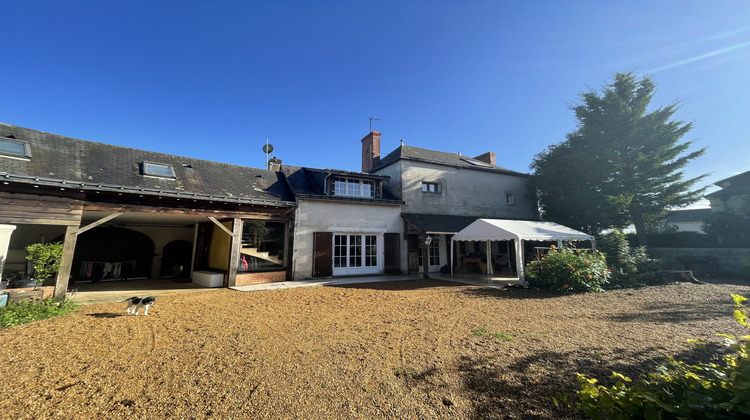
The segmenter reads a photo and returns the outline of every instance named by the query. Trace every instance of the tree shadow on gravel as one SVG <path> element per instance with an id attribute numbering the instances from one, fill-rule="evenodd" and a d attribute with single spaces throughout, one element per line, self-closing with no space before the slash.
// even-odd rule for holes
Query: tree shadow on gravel
<path id="1" fill-rule="evenodd" d="M 691 322 L 699 320 L 708 320 L 731 316 L 732 312 L 732 303 L 730 299 L 716 299 L 714 300 L 697 303 L 679 303 L 663 302 L 643 304 L 633 308 L 633 312 L 613 314 L 609 315 L 608 319 L 617 322 L 634 322 L 641 321 L 671 323 Z"/>
<path id="2" fill-rule="evenodd" d="M 466 286 L 463 284 L 434 279 L 418 279 L 414 280 L 381 281 L 366 283 L 345 284 L 335 285 L 328 285 L 324 287 L 334 288 L 355 289 L 380 290 L 391 290 L 395 291 L 410 290 L 456 286 Z"/>
<path id="3" fill-rule="evenodd" d="M 538 289 L 529 289 L 521 287 L 506 287 L 502 289 L 487 287 L 473 287 L 471 288 L 466 288 L 461 292 L 472 297 L 483 298 L 506 299 L 516 299 L 520 300 L 527 299 L 542 299 L 559 298 L 563 296 Z"/>
<path id="4" fill-rule="evenodd" d="M 114 318 L 119 317 L 124 315 L 120 313 L 91 313 L 93 314 L 88 314 L 88 316 L 96 318 Z"/>
<path id="5" fill-rule="evenodd" d="M 653 349 L 627 353 L 624 349 L 591 349 L 573 352 L 561 352 L 547 351 L 528 355 L 508 365 L 494 364 L 486 357 L 461 357 L 458 368 L 466 390 L 477 403 L 475 410 L 471 414 L 472 419 L 539 419 L 586 418 L 582 414 L 566 407 L 564 403 L 558 407 L 554 405 L 553 398 L 563 396 L 571 406 L 578 400 L 575 393 L 579 388 L 576 378 L 577 372 L 599 380 L 601 385 L 610 386 L 615 383 L 610 377 L 613 371 L 620 373 L 634 380 L 645 377 L 666 360 L 665 356 Z M 673 356 L 678 360 L 693 364 L 698 363 L 716 362 L 719 353 L 726 353 L 726 348 L 717 344 L 709 344 L 705 346 L 691 346 Z"/>

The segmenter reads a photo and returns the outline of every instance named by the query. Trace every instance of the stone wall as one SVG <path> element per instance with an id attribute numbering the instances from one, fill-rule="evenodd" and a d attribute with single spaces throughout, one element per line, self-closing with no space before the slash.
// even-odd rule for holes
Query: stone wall
<path id="1" fill-rule="evenodd" d="M 659 248 L 651 247 L 648 249 L 650 257 L 662 260 L 664 264 L 665 268 L 693 270 L 695 275 L 710 274 L 718 272 L 727 272 L 739 274 L 747 274 L 747 267 L 750 266 L 750 248 Z"/>

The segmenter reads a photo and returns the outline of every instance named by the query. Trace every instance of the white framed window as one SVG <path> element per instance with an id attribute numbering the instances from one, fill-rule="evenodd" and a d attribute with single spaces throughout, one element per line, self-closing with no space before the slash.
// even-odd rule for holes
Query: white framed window
<path id="1" fill-rule="evenodd" d="M 439 240 L 437 237 L 433 237 L 432 240 L 428 246 L 429 259 L 428 260 L 430 266 L 435 266 L 440 265 L 440 253 Z M 420 246 L 419 251 L 418 265 L 421 267 L 423 266 L 423 247 Z"/>
<path id="2" fill-rule="evenodd" d="M 371 197 L 375 197 L 375 182 L 371 180 L 362 180 L 353 178 L 337 177 L 334 180 L 334 195 L 339 195 L 363 197 L 369 198 Z"/>
<path id="3" fill-rule="evenodd" d="M 436 182 L 431 182 L 423 181 L 421 187 L 421 191 L 424 193 L 431 193 L 438 194 L 442 193 L 440 184 Z"/>
<path id="4" fill-rule="evenodd" d="M 505 196 L 505 200 L 507 205 L 515 205 L 516 203 L 514 194 L 510 193 L 506 193 Z"/>
<path id="5" fill-rule="evenodd" d="M 31 158 L 30 148 L 29 143 L 7 138 L 0 138 L 0 155 L 5 155 L 7 156 Z"/>
<path id="6" fill-rule="evenodd" d="M 162 164 L 144 161 L 142 164 L 142 169 L 143 175 L 146 175 L 159 177 L 176 178 L 174 170 L 172 166 L 167 164 Z"/>

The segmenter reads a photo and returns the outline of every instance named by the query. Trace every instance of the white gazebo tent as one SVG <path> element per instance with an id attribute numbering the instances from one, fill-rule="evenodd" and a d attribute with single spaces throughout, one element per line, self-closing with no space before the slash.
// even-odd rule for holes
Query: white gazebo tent
<path id="1" fill-rule="evenodd" d="M 559 247 L 563 247 L 563 241 L 584 240 L 590 240 L 595 249 L 594 237 L 584 233 L 553 222 L 532 221 L 497 219 L 478 219 L 452 237 L 451 244 L 451 261 L 454 254 L 454 242 L 461 241 L 485 241 L 487 245 L 488 262 L 487 267 L 487 274 L 492 274 L 492 265 L 489 260 L 491 241 L 514 241 L 518 278 L 521 284 L 525 284 L 521 241 L 525 240 L 536 241 L 557 241 Z"/>

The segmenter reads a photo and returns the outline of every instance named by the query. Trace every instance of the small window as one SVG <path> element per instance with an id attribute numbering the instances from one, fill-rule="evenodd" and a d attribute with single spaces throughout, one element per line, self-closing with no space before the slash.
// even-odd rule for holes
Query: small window
<path id="1" fill-rule="evenodd" d="M 506 194 L 505 197 L 507 206 L 508 205 L 515 205 L 516 203 L 515 199 L 514 194 Z"/>
<path id="2" fill-rule="evenodd" d="M 421 191 L 425 193 L 433 193 L 437 194 L 441 193 L 440 185 L 439 183 L 431 182 L 422 182 L 422 184 Z"/>
<path id="3" fill-rule="evenodd" d="M 147 162 L 143 162 L 143 174 L 153 176 L 174 178 L 175 174 L 173 169 L 171 165 L 153 163 Z"/>
<path id="4" fill-rule="evenodd" d="M 0 141 L 0 154 L 7 155 L 24 157 L 31 158 L 30 148 L 28 143 L 10 139 L 6 138 L 2 138 Z"/>

